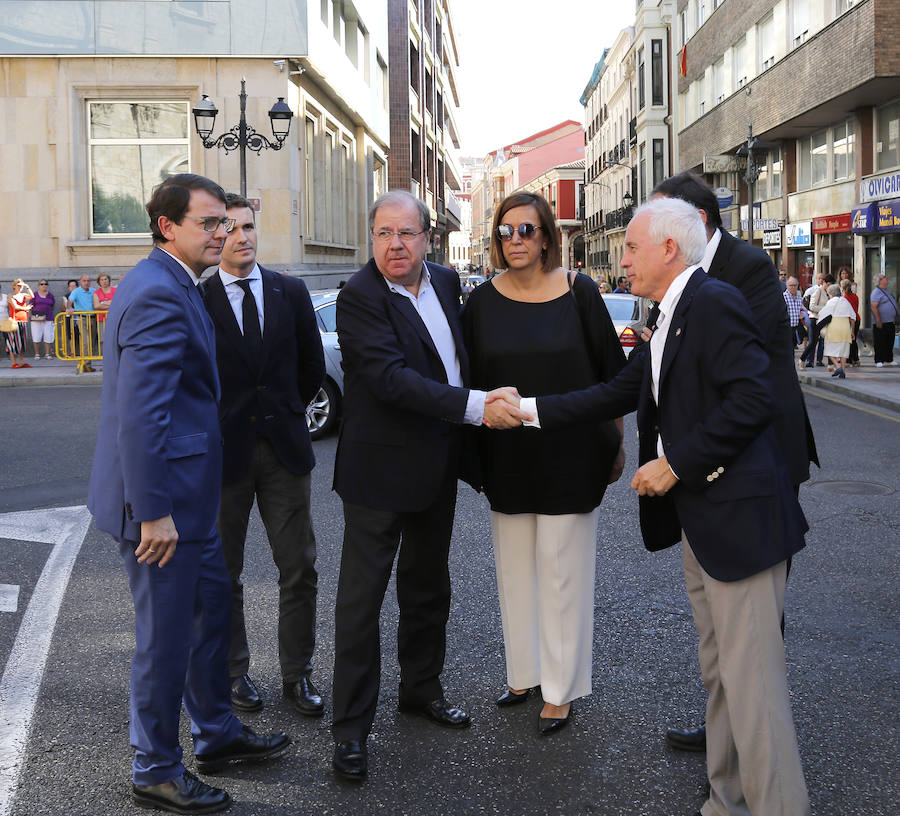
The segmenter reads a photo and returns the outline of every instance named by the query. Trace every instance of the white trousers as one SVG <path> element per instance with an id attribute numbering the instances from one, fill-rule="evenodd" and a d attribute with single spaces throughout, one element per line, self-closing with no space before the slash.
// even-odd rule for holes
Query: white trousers
<path id="1" fill-rule="evenodd" d="M 687 591 L 699 637 L 699 661 L 708 696 L 706 719 L 708 777 L 710 782 L 710 797 L 701 810 L 702 816 L 808 816 L 810 809 L 792 716 L 786 674 L 783 638 L 780 629 L 786 578 L 785 561 L 748 578 L 732 582 L 719 582 L 707 574 L 697 561 L 687 541 L 683 537 L 683 562 Z"/>
<path id="2" fill-rule="evenodd" d="M 558 706 L 591 693 L 592 655 L 596 537 L 599 512 L 598 508 L 587 514 L 548 515 L 491 513 L 495 559 L 505 650 L 508 686 L 515 690 L 541 685 L 543 701 Z"/>

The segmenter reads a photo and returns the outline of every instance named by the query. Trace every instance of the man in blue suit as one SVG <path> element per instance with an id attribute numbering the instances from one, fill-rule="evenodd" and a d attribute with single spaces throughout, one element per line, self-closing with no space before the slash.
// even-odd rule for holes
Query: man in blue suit
<path id="1" fill-rule="evenodd" d="M 613 381 L 580 392 L 522 400 L 521 409 L 548 430 L 570 422 L 617 417 L 637 409 L 640 466 L 631 484 L 640 496 L 640 522 L 646 548 L 656 551 L 681 541 L 687 590 L 699 636 L 699 664 L 709 695 L 707 710 L 707 762 L 711 791 L 701 816 L 749 813 L 770 816 L 806 816 L 809 805 L 790 708 L 780 623 L 783 609 L 787 559 L 803 547 L 807 526 L 772 426 L 774 408 L 769 359 L 746 303 L 736 288 L 707 276 L 698 264 L 707 242 L 700 216 L 690 204 L 677 199 L 658 199 L 640 207 L 629 225 L 622 262 L 636 294 L 659 301 L 660 315 L 652 338 Z"/>
<path id="2" fill-rule="evenodd" d="M 131 743 L 134 748 L 133 799 L 140 805 L 180 813 L 212 813 L 227 808 L 231 800 L 226 791 L 206 785 L 185 769 L 178 738 L 181 702 L 190 716 L 198 771 L 210 774 L 233 762 L 260 760 L 282 753 L 291 742 L 285 734 L 259 737 L 232 715 L 227 661 L 230 601 L 229 580 L 216 528 L 222 466 L 217 404 L 220 392 L 215 359 L 214 331 L 195 286 L 205 269 L 219 262 L 225 236 L 235 223 L 226 217 L 225 192 L 208 178 L 182 173 L 160 184 L 147 206 L 155 249 L 123 278 L 107 317 L 100 430 L 89 487 L 88 505 L 98 528 L 118 539 L 135 605 L 136 649 L 131 672 Z"/>

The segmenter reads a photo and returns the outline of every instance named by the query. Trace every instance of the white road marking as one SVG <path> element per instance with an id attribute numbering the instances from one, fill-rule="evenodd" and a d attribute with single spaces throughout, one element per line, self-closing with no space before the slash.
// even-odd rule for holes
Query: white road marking
<path id="1" fill-rule="evenodd" d="M 30 730 L 53 632 L 63 597 L 77 556 L 89 527 L 91 515 L 85 506 L 19 512 L 0 515 L 0 538 L 50 543 L 54 545 L 29 601 L 0 682 L 0 816 L 10 816 L 19 775 L 24 759 Z"/>
<path id="2" fill-rule="evenodd" d="M 19 585 L 0 584 L 0 612 L 16 612 L 18 603 L 19 589 Z"/>

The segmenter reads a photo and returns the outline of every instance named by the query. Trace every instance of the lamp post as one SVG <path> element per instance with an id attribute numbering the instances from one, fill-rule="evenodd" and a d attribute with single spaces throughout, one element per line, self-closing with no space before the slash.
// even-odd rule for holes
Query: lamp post
<path id="1" fill-rule="evenodd" d="M 246 120 L 246 101 L 245 78 L 241 78 L 241 82 L 239 123 L 223 133 L 215 139 L 210 139 L 218 110 L 206 93 L 192 110 L 195 121 L 195 127 L 204 147 L 208 149 L 221 147 L 228 153 L 236 150 L 240 150 L 240 181 L 241 195 L 245 197 L 247 193 L 246 172 L 246 152 L 248 148 L 259 155 L 263 149 L 281 150 L 289 133 L 293 113 L 283 97 L 279 97 L 268 113 L 275 142 L 271 141 L 248 124 Z"/>
<path id="2" fill-rule="evenodd" d="M 755 186 L 760 174 L 760 168 L 757 159 L 760 154 L 765 162 L 768 151 L 773 147 L 753 135 L 752 123 L 749 128 L 747 142 L 736 151 L 736 155 L 746 158 L 746 165 L 744 179 L 747 185 L 749 205 L 748 210 L 748 243 L 752 244 L 754 231 L 754 211 Z"/>

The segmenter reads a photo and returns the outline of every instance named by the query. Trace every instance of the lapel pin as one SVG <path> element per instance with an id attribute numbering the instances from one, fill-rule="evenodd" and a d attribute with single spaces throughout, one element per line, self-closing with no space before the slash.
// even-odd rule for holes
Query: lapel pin
<path id="1" fill-rule="evenodd" d="M 682 330 L 680 327 L 676 330 L 675 335 L 676 337 L 680 335 Z"/>

